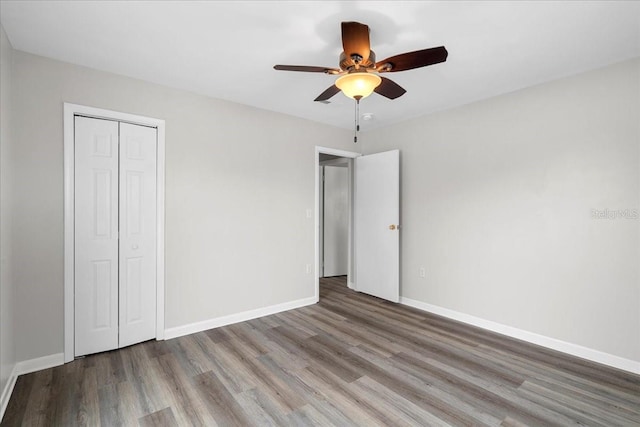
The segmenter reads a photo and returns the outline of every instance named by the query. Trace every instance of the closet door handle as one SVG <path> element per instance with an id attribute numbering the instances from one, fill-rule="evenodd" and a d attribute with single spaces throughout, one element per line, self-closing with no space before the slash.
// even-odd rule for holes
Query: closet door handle
<path id="1" fill-rule="evenodd" d="M 137 250 L 139 246 L 137 244 L 133 244 L 132 247 L 133 250 Z"/>

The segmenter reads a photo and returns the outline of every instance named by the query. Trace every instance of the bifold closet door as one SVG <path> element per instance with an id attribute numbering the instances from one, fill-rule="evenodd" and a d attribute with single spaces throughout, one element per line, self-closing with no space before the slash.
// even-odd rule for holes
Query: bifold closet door
<path id="1" fill-rule="evenodd" d="M 156 303 L 156 129 L 119 122 L 76 116 L 75 121 L 75 310 L 75 357 L 110 350 L 150 339 L 155 337 Z"/>
<path id="2" fill-rule="evenodd" d="M 120 273 L 119 288 L 119 348 L 151 339 L 156 336 L 156 168 L 156 129 L 132 124 L 120 123 L 120 182 L 119 213 L 120 223 L 119 264 Z"/>
<path id="3" fill-rule="evenodd" d="M 75 356 L 79 356 L 118 348 L 118 250 L 118 181 L 119 157 L 118 140 L 119 122 L 81 117 L 75 117 L 75 124 L 75 273 L 74 277 L 75 319 Z"/>

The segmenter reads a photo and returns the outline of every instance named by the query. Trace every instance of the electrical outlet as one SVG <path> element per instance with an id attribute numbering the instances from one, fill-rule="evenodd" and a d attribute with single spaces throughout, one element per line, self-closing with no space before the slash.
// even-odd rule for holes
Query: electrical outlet
<path id="1" fill-rule="evenodd" d="M 424 267 L 421 267 L 419 270 L 419 277 L 421 278 L 425 278 L 426 276 L 426 271 Z"/>

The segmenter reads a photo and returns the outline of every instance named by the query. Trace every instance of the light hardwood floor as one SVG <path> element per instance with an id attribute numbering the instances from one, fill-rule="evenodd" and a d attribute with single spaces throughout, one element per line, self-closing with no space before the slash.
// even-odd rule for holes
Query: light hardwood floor
<path id="1" fill-rule="evenodd" d="M 322 280 L 320 304 L 162 342 L 153 341 L 80 359 L 65 365 L 19 377 L 1 426 L 133 425 L 150 426 L 350 425 L 373 426 L 473 425 L 536 426 L 569 425 L 640 426 L 640 377 L 521 342 L 423 312 L 350 291 L 346 287 L 344 277 Z"/>

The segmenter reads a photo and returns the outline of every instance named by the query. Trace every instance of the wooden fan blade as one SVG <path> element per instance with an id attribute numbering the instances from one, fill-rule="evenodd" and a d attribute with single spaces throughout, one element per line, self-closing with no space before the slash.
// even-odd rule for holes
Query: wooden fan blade
<path id="1" fill-rule="evenodd" d="M 376 93 L 390 99 L 395 99 L 401 96 L 406 93 L 406 90 L 396 83 L 389 79 L 381 76 L 382 81 L 380 85 L 374 89 Z"/>
<path id="2" fill-rule="evenodd" d="M 399 54 L 383 60 L 376 63 L 376 67 L 379 72 L 395 72 L 408 70 L 427 66 L 446 61 L 448 53 L 444 46 L 439 46 L 441 47 L 432 48 Z"/>
<path id="3" fill-rule="evenodd" d="M 316 101 L 325 101 L 329 99 L 338 93 L 341 90 L 335 85 L 333 85 L 328 88 L 315 99 L 313 100 Z"/>
<path id="4" fill-rule="evenodd" d="M 334 68 L 321 67 L 317 66 L 309 66 L 287 65 L 275 65 L 274 68 L 276 70 L 292 71 L 307 72 L 312 72 L 333 73 L 337 73 L 341 71 Z"/>
<path id="5" fill-rule="evenodd" d="M 354 63 L 351 56 L 356 55 L 361 57 L 363 62 L 369 58 L 370 52 L 369 27 L 367 25 L 356 22 L 341 22 L 343 49 L 346 57 Z"/>

